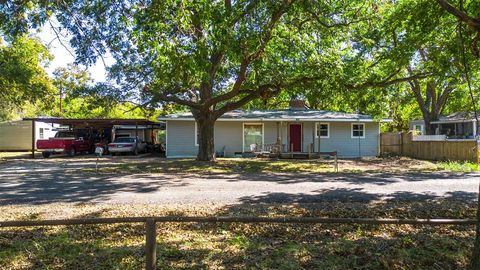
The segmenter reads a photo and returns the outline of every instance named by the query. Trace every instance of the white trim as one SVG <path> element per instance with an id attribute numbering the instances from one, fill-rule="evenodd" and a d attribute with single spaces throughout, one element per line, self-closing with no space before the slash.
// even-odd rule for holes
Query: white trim
<path id="1" fill-rule="evenodd" d="M 306 118 L 308 119 L 302 118 L 219 118 L 215 121 L 236 122 L 276 122 L 280 121 L 287 122 L 323 122 L 321 121 L 328 122 L 355 122 L 360 121 L 356 118 L 343 119 L 321 118 Z M 195 119 L 186 117 L 182 118 L 173 118 L 163 117 L 157 119 L 160 121 L 195 121 Z M 369 119 L 359 119 L 364 122 L 387 123 L 394 121 L 391 119 L 383 119 L 379 120 Z"/>
<path id="2" fill-rule="evenodd" d="M 380 125 L 377 125 L 378 130 L 377 141 L 377 157 L 380 157 L 381 155 L 381 130 Z"/>
<path id="3" fill-rule="evenodd" d="M 327 125 L 327 134 L 329 135 L 325 136 L 320 136 L 320 138 L 330 138 L 330 123 L 324 122 L 318 122 L 320 123 L 315 123 L 315 138 L 318 138 L 318 134 L 320 134 L 319 129 L 319 125 Z"/>
<path id="4" fill-rule="evenodd" d="M 194 144 L 195 146 L 199 146 L 198 141 L 198 125 L 196 121 L 193 123 L 195 124 L 194 133 Z"/>
<path id="5" fill-rule="evenodd" d="M 168 155 L 168 121 L 166 121 L 165 124 L 165 147 L 164 145 L 165 151 L 165 156 L 167 159 Z"/>
<path id="6" fill-rule="evenodd" d="M 359 139 L 359 138 L 363 139 L 365 138 L 366 132 L 365 123 L 355 122 L 356 123 L 351 123 L 351 138 L 354 139 Z M 354 132 L 353 127 L 355 125 L 362 125 L 363 127 L 363 136 L 354 136 L 353 134 L 353 130 Z"/>
<path id="7" fill-rule="evenodd" d="M 476 120 L 474 119 L 463 119 L 458 120 L 444 120 L 436 121 L 432 121 L 431 124 L 444 124 L 461 123 L 473 122 Z"/>
<path id="8" fill-rule="evenodd" d="M 421 134 L 419 135 L 423 135 L 424 133 L 424 125 L 422 124 L 413 124 L 413 129 L 414 131 L 418 130 L 415 128 L 419 126 L 420 128 L 420 130 Z"/>
<path id="9" fill-rule="evenodd" d="M 245 152 L 245 135 L 244 130 L 245 125 L 261 125 L 262 127 L 262 146 L 263 148 L 265 135 L 264 130 L 264 123 L 260 123 L 244 122 L 242 126 L 242 135 L 241 133 L 242 139 L 242 152 Z"/>

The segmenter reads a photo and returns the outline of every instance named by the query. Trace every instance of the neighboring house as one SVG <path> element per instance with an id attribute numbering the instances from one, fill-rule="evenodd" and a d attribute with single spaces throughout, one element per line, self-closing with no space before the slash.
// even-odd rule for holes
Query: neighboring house
<path id="1" fill-rule="evenodd" d="M 32 121 L 17 120 L 13 121 L 0 122 L 0 151 L 22 151 L 31 150 L 32 144 Z M 47 139 L 54 136 L 56 132 L 54 129 L 58 128 L 60 126 L 57 124 L 51 124 L 40 122 L 35 122 L 35 136 L 36 140 L 40 139 Z"/>
<path id="2" fill-rule="evenodd" d="M 247 111 L 237 110 L 229 112 L 222 116 L 216 121 L 214 135 L 215 151 L 229 157 L 252 151 L 252 144 L 257 149 L 266 150 L 268 146 L 275 144 L 282 146 L 281 152 L 329 152 L 336 151 L 340 157 L 378 156 L 379 152 L 380 121 L 374 120 L 371 116 L 358 114 L 305 109 L 303 102 L 296 100 L 292 100 L 290 109 L 278 110 L 257 110 Z M 190 157 L 196 157 L 198 149 L 197 125 L 191 113 L 180 113 L 158 118 L 166 122 L 166 154 L 167 158 Z"/>
<path id="3" fill-rule="evenodd" d="M 476 120 L 473 113 L 462 112 L 458 112 L 445 116 L 441 116 L 438 121 L 431 122 L 434 131 L 435 131 L 434 135 L 444 135 L 448 138 L 461 139 L 472 139 L 476 137 L 480 134 L 479 129 L 476 124 Z M 422 120 L 412 120 L 409 125 L 410 130 L 414 130 L 420 135 L 425 135 L 425 122 Z"/>

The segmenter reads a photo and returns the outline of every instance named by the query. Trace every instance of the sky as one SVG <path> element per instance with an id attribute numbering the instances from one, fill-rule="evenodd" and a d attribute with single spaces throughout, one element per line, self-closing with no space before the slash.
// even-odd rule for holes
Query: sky
<path id="1" fill-rule="evenodd" d="M 55 33 L 48 23 L 46 23 L 41 30 L 37 35 L 48 47 L 50 52 L 54 57 L 54 58 L 46 69 L 48 74 L 52 75 L 54 70 L 59 67 L 67 67 L 67 65 L 74 62 L 74 58 L 70 52 L 74 53 L 69 44 L 69 37 L 65 34 L 60 37 L 62 41 L 59 41 Z M 87 68 L 95 82 L 104 82 L 107 80 L 106 75 L 106 71 L 102 61 L 99 59 L 96 64 Z M 114 63 L 114 59 L 108 55 L 103 57 L 107 65 L 110 65 Z"/>

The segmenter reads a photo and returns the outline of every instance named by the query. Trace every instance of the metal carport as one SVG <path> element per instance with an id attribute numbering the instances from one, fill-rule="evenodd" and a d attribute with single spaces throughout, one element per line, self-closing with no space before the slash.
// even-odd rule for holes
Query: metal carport
<path id="1" fill-rule="evenodd" d="M 31 155 L 34 159 L 35 151 L 36 136 L 35 131 L 35 122 L 41 122 L 54 124 L 58 124 L 68 126 L 72 129 L 84 129 L 88 128 L 97 129 L 104 129 L 108 128 L 112 129 L 116 125 L 135 125 L 136 129 L 136 133 L 138 137 L 138 125 L 150 126 L 151 129 L 165 129 L 165 123 L 161 122 L 152 121 L 147 119 L 132 119 L 110 118 L 71 118 L 49 117 L 39 117 L 35 118 L 25 118 L 22 120 L 31 121 L 32 125 L 32 134 Z"/>

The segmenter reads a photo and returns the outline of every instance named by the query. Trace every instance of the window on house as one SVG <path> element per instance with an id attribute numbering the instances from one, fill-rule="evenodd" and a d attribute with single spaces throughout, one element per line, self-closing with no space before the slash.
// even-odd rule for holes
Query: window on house
<path id="1" fill-rule="evenodd" d="M 423 133 L 423 126 L 421 125 L 414 125 L 413 128 L 417 133 L 418 135 L 422 135 Z"/>
<path id="2" fill-rule="evenodd" d="M 39 131 L 39 135 L 40 139 L 44 139 L 44 128 L 40 128 Z"/>
<path id="3" fill-rule="evenodd" d="M 317 136 L 317 139 L 320 134 L 320 138 L 329 138 L 329 124 L 327 123 L 322 123 L 318 124 L 317 122 L 316 127 L 316 138 Z"/>
<path id="4" fill-rule="evenodd" d="M 263 144 L 264 137 L 263 132 L 263 124 L 244 124 L 243 145 L 244 149 L 243 150 L 244 152 L 248 152 L 252 151 L 252 146 L 253 148 L 256 144 L 256 147 L 261 147 Z"/>
<path id="5" fill-rule="evenodd" d="M 199 132 L 197 123 L 195 120 L 195 146 L 198 146 L 199 144 Z"/>
<path id="6" fill-rule="evenodd" d="M 358 124 L 352 124 L 352 138 L 365 138 L 365 125 L 362 123 Z"/>

